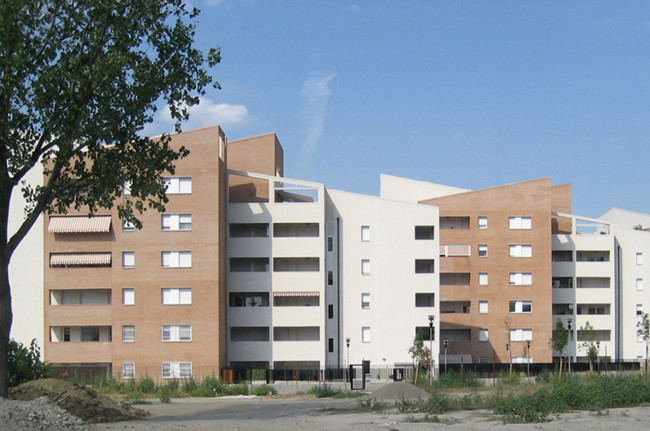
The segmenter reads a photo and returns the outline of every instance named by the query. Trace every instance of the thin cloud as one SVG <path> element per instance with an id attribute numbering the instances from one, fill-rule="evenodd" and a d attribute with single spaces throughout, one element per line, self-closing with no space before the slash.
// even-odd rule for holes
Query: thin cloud
<path id="1" fill-rule="evenodd" d="M 311 75 L 302 85 L 301 96 L 304 102 L 303 115 L 307 133 L 307 136 L 302 145 L 300 151 L 298 166 L 302 168 L 310 167 L 313 157 L 324 129 L 324 122 L 327 111 L 327 102 L 331 92 L 329 88 L 329 84 L 335 76 L 335 73 L 327 74 L 316 73 Z"/>
<path id="2" fill-rule="evenodd" d="M 225 103 L 216 104 L 211 100 L 207 98 L 202 98 L 199 104 L 190 108 L 190 117 L 188 121 L 182 124 L 184 130 L 193 129 L 218 124 L 223 127 L 230 129 L 245 126 L 251 122 L 251 118 L 248 113 L 248 109 L 243 105 L 233 105 Z M 165 107 L 158 116 L 158 120 L 172 124 L 173 122 L 170 113 L 169 108 Z"/>

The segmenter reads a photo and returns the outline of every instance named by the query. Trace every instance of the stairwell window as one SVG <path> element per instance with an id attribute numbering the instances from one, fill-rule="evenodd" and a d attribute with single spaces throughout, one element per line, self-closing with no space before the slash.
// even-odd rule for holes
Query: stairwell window
<path id="1" fill-rule="evenodd" d="M 371 328 L 369 327 L 362 327 L 362 342 L 365 343 L 370 343 L 371 341 Z"/>
<path id="2" fill-rule="evenodd" d="M 370 240 L 370 226 L 361 226 L 361 241 L 364 242 L 369 242 Z"/>
<path id="3" fill-rule="evenodd" d="M 369 309 L 370 307 L 370 293 L 362 293 L 361 296 L 361 303 L 362 309 Z"/>
<path id="4" fill-rule="evenodd" d="M 638 265 L 642 265 L 643 263 L 643 253 L 641 252 L 637 252 L 636 255 L 636 264 Z"/>
<path id="5" fill-rule="evenodd" d="M 362 275 L 370 275 L 370 260 L 368 259 L 362 259 L 361 264 L 361 271 Z"/>

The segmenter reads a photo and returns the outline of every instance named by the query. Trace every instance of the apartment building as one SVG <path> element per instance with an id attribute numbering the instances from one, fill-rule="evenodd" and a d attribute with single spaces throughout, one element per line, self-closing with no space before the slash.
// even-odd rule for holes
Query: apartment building
<path id="1" fill-rule="evenodd" d="M 225 300 L 226 265 L 225 250 L 226 183 L 226 137 L 218 126 L 172 135 L 172 147 L 187 146 L 192 154 L 178 162 L 175 175 L 166 177 L 168 201 L 164 215 L 150 210 L 142 215 L 143 228 L 138 230 L 118 217 L 116 211 L 101 211 L 90 218 L 81 212 L 46 217 L 44 224 L 44 358 L 55 367 L 64 367 L 72 373 L 95 367 L 125 379 L 146 376 L 156 379 L 218 374 L 225 361 Z M 128 199 L 129 190 L 126 186 L 123 199 Z"/>

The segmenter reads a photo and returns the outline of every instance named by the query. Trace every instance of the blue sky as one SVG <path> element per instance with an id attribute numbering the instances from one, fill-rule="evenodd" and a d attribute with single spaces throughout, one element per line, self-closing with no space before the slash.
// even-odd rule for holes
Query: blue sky
<path id="1" fill-rule="evenodd" d="M 212 70 L 223 90 L 209 90 L 184 130 L 219 123 L 230 140 L 276 131 L 285 151 L 285 176 L 325 183 L 328 188 L 378 195 L 380 173 L 474 189 L 551 176 L 554 184 L 573 183 L 573 213 L 594 218 L 612 207 L 650 213 L 649 173 L 650 149 L 650 1 L 403 1 L 193 0 L 202 11 L 196 36 L 199 47 L 221 46 L 223 62 Z M 162 113 L 148 132 L 172 131 Z"/>

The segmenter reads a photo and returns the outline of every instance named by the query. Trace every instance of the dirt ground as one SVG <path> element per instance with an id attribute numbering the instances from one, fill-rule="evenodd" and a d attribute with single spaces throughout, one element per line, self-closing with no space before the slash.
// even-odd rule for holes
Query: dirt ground
<path id="1" fill-rule="evenodd" d="M 358 412 L 359 399 L 337 400 L 330 399 L 226 397 L 222 398 L 173 400 L 170 404 L 156 403 L 138 406 L 152 414 L 148 419 L 126 422 L 93 425 L 93 429 L 100 431 L 128 430 L 133 431 L 232 431 L 311 430 L 315 431 L 344 430 L 368 431 L 373 430 L 395 431 L 446 430 L 525 430 L 582 431 L 647 430 L 650 425 L 650 407 L 615 409 L 599 412 L 579 412 L 554 416 L 551 422 L 532 424 L 504 424 L 502 420 L 486 410 L 455 412 L 435 416 L 432 420 L 423 423 L 424 414 L 400 414 L 392 403 L 385 412 Z"/>

